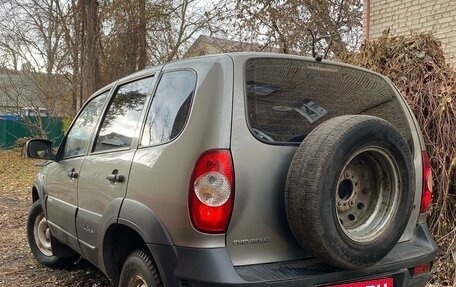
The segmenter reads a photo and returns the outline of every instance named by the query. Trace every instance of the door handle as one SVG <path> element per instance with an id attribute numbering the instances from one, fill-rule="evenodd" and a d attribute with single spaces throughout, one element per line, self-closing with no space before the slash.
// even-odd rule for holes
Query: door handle
<path id="1" fill-rule="evenodd" d="M 113 170 L 112 174 L 107 175 L 106 179 L 113 183 L 116 182 L 124 182 L 126 177 L 120 174 L 119 174 L 117 169 Z"/>
<path id="2" fill-rule="evenodd" d="M 75 168 L 72 168 L 71 171 L 67 172 L 67 176 L 71 178 L 69 179 L 74 179 L 78 178 L 78 174 L 79 175 L 75 170 Z"/>

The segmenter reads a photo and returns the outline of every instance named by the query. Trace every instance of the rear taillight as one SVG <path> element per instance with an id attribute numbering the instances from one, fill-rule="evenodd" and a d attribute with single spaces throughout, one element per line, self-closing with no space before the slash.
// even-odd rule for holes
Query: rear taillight
<path id="1" fill-rule="evenodd" d="M 199 231 L 207 233 L 222 233 L 226 232 L 231 215 L 234 199 L 234 172 L 231 154 L 229 150 L 209 150 L 202 154 L 195 165 L 190 181 L 189 192 L 189 212 L 193 226 Z"/>
<path id="2" fill-rule="evenodd" d="M 433 184 L 432 169 L 430 164 L 430 160 L 427 152 L 423 152 L 422 155 L 423 177 L 423 186 L 421 202 L 420 211 L 421 213 L 425 213 L 429 211 L 431 205 L 432 199 L 432 190 Z"/>

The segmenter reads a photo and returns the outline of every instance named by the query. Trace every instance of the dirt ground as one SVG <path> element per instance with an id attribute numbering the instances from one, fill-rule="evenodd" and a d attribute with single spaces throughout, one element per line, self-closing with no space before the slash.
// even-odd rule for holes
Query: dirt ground
<path id="1" fill-rule="evenodd" d="M 110 286 L 105 276 L 86 261 L 82 260 L 67 269 L 56 269 L 48 268 L 38 263 L 33 257 L 29 249 L 26 237 L 26 223 L 27 213 L 31 203 L 30 189 L 34 176 L 39 169 L 39 162 L 21 158 L 19 151 L 0 151 L 0 270 L 0 286 L 68 286 L 87 287 Z"/>

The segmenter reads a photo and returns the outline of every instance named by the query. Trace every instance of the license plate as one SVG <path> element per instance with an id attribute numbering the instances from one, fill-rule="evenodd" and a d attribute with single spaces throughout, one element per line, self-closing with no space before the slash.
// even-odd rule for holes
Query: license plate
<path id="1" fill-rule="evenodd" d="M 364 281 L 351 283 L 327 286 L 328 287 L 393 287 L 393 278 L 387 278 L 383 279 L 380 279 Z"/>

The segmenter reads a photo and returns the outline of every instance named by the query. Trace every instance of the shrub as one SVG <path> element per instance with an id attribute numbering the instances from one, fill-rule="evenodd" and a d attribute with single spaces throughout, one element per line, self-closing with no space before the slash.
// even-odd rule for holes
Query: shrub
<path id="1" fill-rule="evenodd" d="M 409 36 L 390 36 L 389 31 L 385 30 L 379 39 L 365 42 L 359 53 L 346 54 L 339 57 L 342 61 L 364 67 L 388 76 L 398 88 L 407 101 L 414 113 L 421 127 L 426 145 L 431 158 L 431 164 L 433 168 L 434 181 L 432 210 L 429 219 L 430 228 L 440 248 L 439 257 L 433 269 L 434 273 L 432 281 L 437 282 L 441 285 L 453 286 L 454 282 L 456 250 L 456 228 L 455 224 L 456 214 L 456 71 L 446 61 L 440 41 L 431 34 L 420 34 L 412 32 Z"/>

